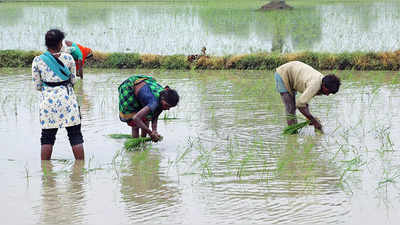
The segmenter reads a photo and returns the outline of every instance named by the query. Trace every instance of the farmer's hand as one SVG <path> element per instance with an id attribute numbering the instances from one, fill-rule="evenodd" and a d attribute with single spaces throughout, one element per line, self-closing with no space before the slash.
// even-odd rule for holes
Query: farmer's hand
<path id="1" fill-rule="evenodd" d="M 81 78 L 82 80 L 83 76 L 83 71 L 81 67 L 77 72 L 77 76 Z"/>
<path id="2" fill-rule="evenodd" d="M 313 122 L 312 120 L 312 124 L 313 124 L 315 129 L 322 133 L 323 133 L 322 126 L 318 120 L 314 120 Z"/>
<path id="3" fill-rule="evenodd" d="M 150 136 L 153 142 L 158 142 L 159 141 L 161 136 L 156 132 L 158 131 L 152 131 L 152 134 L 151 132 Z"/>

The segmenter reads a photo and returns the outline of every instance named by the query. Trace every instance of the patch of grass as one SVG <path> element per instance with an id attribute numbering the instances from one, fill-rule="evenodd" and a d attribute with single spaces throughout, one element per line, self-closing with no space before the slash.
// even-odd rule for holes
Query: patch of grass
<path id="1" fill-rule="evenodd" d="M 249 70 L 272 70 L 285 63 L 293 60 L 302 61 L 312 66 L 318 70 L 390 70 L 394 71 L 400 69 L 400 50 L 392 52 L 377 52 L 329 53 L 301 52 L 281 54 L 276 52 L 268 52 L 234 55 L 201 57 L 193 62 L 189 62 L 186 55 L 161 55 L 130 53 L 108 53 L 94 52 L 94 57 L 85 61 L 85 68 L 114 68 L 122 69 L 137 68 L 156 69 L 183 70 L 198 69 L 203 70 L 207 69 L 212 70 L 230 69 Z M 30 67 L 34 57 L 40 55 L 41 51 L 1 50 L 0 51 L 0 68 L 5 67 Z"/>

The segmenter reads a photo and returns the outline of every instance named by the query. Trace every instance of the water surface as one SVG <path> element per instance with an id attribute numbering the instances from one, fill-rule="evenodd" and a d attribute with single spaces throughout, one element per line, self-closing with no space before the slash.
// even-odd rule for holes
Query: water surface
<path id="1" fill-rule="evenodd" d="M 208 54 L 216 55 L 239 54 L 263 51 L 294 52 L 300 51 L 333 52 L 358 51 L 391 51 L 398 50 L 400 43 L 400 32 L 397 26 L 400 22 L 400 3 L 396 1 L 362 1 L 351 3 L 340 1 L 332 1 L 309 4 L 300 4 L 293 2 L 295 9 L 290 11 L 266 12 L 255 11 L 266 1 L 237 2 L 223 1 L 172 2 L 162 2 L 142 3 L 117 2 L 109 3 L 100 2 L 84 3 L 0 3 L 0 49 L 44 50 L 44 35 L 47 30 L 57 27 L 65 31 L 68 39 L 78 42 L 102 52 L 132 52 L 168 55 L 175 54 L 199 54 L 202 47 L 206 46 Z"/>
<path id="2" fill-rule="evenodd" d="M 0 160 L 0 179 L 4 181 L 0 188 L 4 224 L 297 224 L 396 224 L 399 220 L 400 193 L 397 186 L 400 177 L 399 130 L 400 117 L 398 113 L 400 96 L 397 74 L 381 72 L 340 72 L 343 84 L 337 95 L 315 97 L 311 103 L 311 112 L 321 119 L 325 131 L 325 135 L 316 135 L 312 127 L 305 128 L 298 135 L 286 136 L 281 134 L 285 124 L 284 108 L 277 94 L 270 71 L 211 71 L 199 72 L 155 71 L 151 73 L 162 84 L 176 88 L 181 96 L 179 106 L 160 116 L 170 120 L 159 120 L 159 133 L 165 137 L 161 143 L 147 145 L 136 152 L 123 151 L 123 141 L 109 138 L 111 133 L 129 133 L 129 127 L 119 121 L 116 90 L 119 84 L 133 73 L 146 73 L 150 71 L 135 71 L 113 70 L 88 71 L 82 83 L 75 87 L 81 106 L 83 121 L 82 125 L 86 158 L 84 163 L 75 162 L 64 130 L 59 130 L 51 162 L 40 162 L 40 128 L 38 118 L 38 92 L 34 90 L 29 69 L 8 70 L 2 69 L 0 75 L 0 138 L 2 153 Z"/>

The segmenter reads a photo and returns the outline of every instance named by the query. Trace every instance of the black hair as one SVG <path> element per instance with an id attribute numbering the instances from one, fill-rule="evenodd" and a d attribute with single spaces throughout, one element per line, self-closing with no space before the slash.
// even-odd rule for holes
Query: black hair
<path id="1" fill-rule="evenodd" d="M 57 49 L 59 44 L 65 37 L 65 36 L 64 32 L 63 32 L 58 29 L 52 29 L 48 31 L 47 32 L 45 36 L 45 45 L 50 49 Z"/>
<path id="2" fill-rule="evenodd" d="M 333 74 L 329 74 L 325 76 L 324 76 L 322 80 L 322 84 L 330 91 L 330 93 L 334 94 L 338 91 L 341 84 L 341 82 L 339 78 L 335 75 Z"/>
<path id="3" fill-rule="evenodd" d="M 165 89 L 160 92 L 160 100 L 165 100 L 167 103 L 173 107 L 177 105 L 179 101 L 179 96 L 177 92 L 173 89 L 171 89 L 167 86 L 166 85 Z"/>

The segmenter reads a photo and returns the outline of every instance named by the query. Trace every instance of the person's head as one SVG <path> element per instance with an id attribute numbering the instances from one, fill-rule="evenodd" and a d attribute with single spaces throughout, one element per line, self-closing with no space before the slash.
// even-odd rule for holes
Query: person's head
<path id="1" fill-rule="evenodd" d="M 52 29 L 48 31 L 45 36 L 45 44 L 47 47 L 49 49 L 57 51 L 60 51 L 62 47 L 62 42 L 65 37 L 65 34 L 61 31 L 57 29 Z"/>
<path id="2" fill-rule="evenodd" d="M 341 82 L 339 78 L 335 75 L 333 74 L 329 74 L 325 76 L 324 76 L 322 80 L 321 90 L 322 94 L 326 95 L 333 94 L 337 93 L 341 84 Z"/>
<path id="3" fill-rule="evenodd" d="M 166 86 L 164 90 L 160 92 L 160 99 L 161 109 L 164 110 L 168 110 L 173 107 L 174 107 L 178 104 L 179 100 L 179 96 L 177 92 L 173 89 L 170 89 L 169 86 Z"/>

